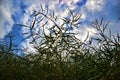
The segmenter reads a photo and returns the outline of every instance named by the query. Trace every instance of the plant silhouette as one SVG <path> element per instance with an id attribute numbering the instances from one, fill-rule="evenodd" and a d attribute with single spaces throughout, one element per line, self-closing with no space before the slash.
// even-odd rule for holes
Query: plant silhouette
<path id="1" fill-rule="evenodd" d="M 12 42 L 12 36 L 9 36 L 10 42 L 9 44 L 3 40 L 0 40 L 0 79 L 3 80 L 120 80 L 120 76 L 119 78 L 120 72 L 120 36 L 119 34 L 115 35 L 112 34 L 110 30 L 109 31 L 109 35 L 105 34 L 107 27 L 109 23 L 106 23 L 103 18 L 100 21 L 96 20 L 95 21 L 91 23 L 93 27 L 93 28 L 97 30 L 96 36 L 89 39 L 88 40 L 89 34 L 89 33 L 84 41 L 82 41 L 76 37 L 77 33 L 72 33 L 73 28 L 78 28 L 80 25 L 81 14 L 75 13 L 74 13 L 68 8 L 70 15 L 67 15 L 71 18 L 69 19 L 64 17 L 60 19 L 62 19 L 62 23 L 61 25 L 57 24 L 58 19 L 54 11 L 51 14 L 48 8 L 43 9 L 41 5 L 41 9 L 40 11 L 34 10 L 33 12 L 34 17 L 32 19 L 31 25 L 24 25 L 18 24 L 21 26 L 29 29 L 29 31 L 22 34 L 25 35 L 29 35 L 24 39 L 29 39 L 29 40 L 36 52 L 36 54 L 29 54 L 23 57 L 19 56 L 15 56 L 15 52 L 13 48 L 14 44 Z M 48 29 L 49 33 L 45 33 L 47 32 L 45 30 L 47 26 L 51 26 Z M 54 24 L 52 26 L 48 25 L 50 21 Z M 65 25 L 68 24 L 70 29 L 63 29 L 69 27 Z M 39 24 L 39 27 L 37 27 L 37 24 Z M 8 45 L 9 46 L 7 48 L 6 45 Z M 23 52 L 26 53 L 28 52 Z"/>

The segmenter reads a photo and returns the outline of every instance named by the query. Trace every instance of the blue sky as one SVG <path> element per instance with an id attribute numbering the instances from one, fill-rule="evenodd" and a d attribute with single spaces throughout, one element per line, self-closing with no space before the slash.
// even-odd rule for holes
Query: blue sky
<path id="1" fill-rule="evenodd" d="M 33 9 L 40 9 L 40 3 L 42 6 L 46 6 L 45 5 L 49 7 L 49 9 L 51 9 L 55 10 L 57 16 L 61 17 L 65 17 L 68 15 L 68 11 L 65 9 L 69 7 L 73 12 L 77 12 L 82 13 L 82 19 L 81 19 L 83 23 L 82 23 L 78 29 L 75 29 L 72 31 L 80 33 L 80 34 L 76 36 L 81 39 L 81 40 L 85 38 L 84 36 L 88 33 L 85 32 L 90 31 L 94 32 L 95 30 L 90 26 L 90 22 L 94 21 L 95 19 L 99 19 L 99 20 L 103 17 L 104 17 L 106 21 L 111 21 L 111 24 L 110 22 L 109 26 L 112 30 L 112 33 L 120 32 L 120 0 L 0 0 L 0 34 L 0 38 L 6 38 L 7 35 L 11 33 L 12 33 L 16 36 L 14 40 L 14 42 L 20 46 L 28 47 L 29 45 L 29 50 L 33 50 L 32 49 L 30 46 L 29 41 L 23 41 L 23 40 L 25 36 L 24 36 L 21 34 L 27 30 L 21 27 L 16 25 L 17 24 L 29 24 L 30 18 L 31 18 L 32 10 Z M 94 34 L 90 33 L 90 36 L 94 36 Z"/>

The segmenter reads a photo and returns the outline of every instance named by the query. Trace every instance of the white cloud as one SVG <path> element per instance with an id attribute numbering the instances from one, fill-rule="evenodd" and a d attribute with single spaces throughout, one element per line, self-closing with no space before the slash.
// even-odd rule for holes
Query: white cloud
<path id="1" fill-rule="evenodd" d="M 22 42 L 21 45 L 23 48 L 24 49 L 26 50 L 24 50 L 25 54 L 36 53 L 36 50 L 35 50 L 33 45 L 31 43 L 30 45 L 30 40 L 28 39 L 26 40 L 24 41 L 26 42 Z"/>
<path id="2" fill-rule="evenodd" d="M 11 8 L 12 10 L 11 6 L 11 2 L 6 0 L 3 2 L 1 0 L 0 11 L 0 18 L 1 16 L 0 21 L 0 26 L 1 24 L 0 29 L 0 38 L 4 38 L 5 35 L 11 30 L 14 23 L 14 21 L 13 21 L 11 16 L 12 16 Z"/>
<path id="3" fill-rule="evenodd" d="M 91 12 L 100 11 L 102 9 L 105 2 L 105 0 L 88 0 L 86 4 L 87 11 L 88 10 Z"/>
<path id="4" fill-rule="evenodd" d="M 81 12 L 82 14 L 81 19 L 84 21 L 85 20 L 87 16 L 85 12 Z"/>
<path id="5" fill-rule="evenodd" d="M 119 27 L 120 23 L 120 20 L 113 20 L 109 23 L 108 28 L 109 29 L 111 29 L 111 33 L 115 35 L 118 33 L 120 36 L 120 25 Z M 106 31 L 109 32 L 109 31 L 110 30 Z"/>
<path id="6" fill-rule="evenodd" d="M 96 33 L 96 30 L 94 28 L 87 25 L 82 25 L 83 28 L 81 29 L 73 28 L 75 29 L 71 32 L 75 32 L 79 34 L 75 35 L 76 37 L 77 38 L 81 40 L 82 41 L 83 41 L 87 38 L 88 41 L 90 38 L 91 37 L 95 35 L 94 33 Z M 89 33 L 88 39 L 87 37 L 88 33 Z"/>
<path id="7" fill-rule="evenodd" d="M 62 0 L 61 3 L 62 4 L 67 4 L 69 6 L 74 5 L 81 0 Z"/>

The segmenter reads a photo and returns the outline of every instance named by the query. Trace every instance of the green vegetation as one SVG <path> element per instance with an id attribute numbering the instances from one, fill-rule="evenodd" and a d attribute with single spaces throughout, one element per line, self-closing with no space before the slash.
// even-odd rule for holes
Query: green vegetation
<path id="1" fill-rule="evenodd" d="M 106 35 L 106 30 L 108 25 L 102 18 L 100 21 L 96 20 L 92 23 L 91 23 L 93 27 L 97 30 L 97 33 L 95 33 L 95 37 L 91 37 L 88 41 L 89 33 L 84 41 L 79 40 L 75 35 L 77 35 L 77 33 L 72 33 L 64 27 L 66 24 L 70 25 L 71 31 L 73 27 L 79 28 L 81 15 L 76 13 L 74 13 L 69 9 L 68 9 L 70 14 L 69 17 L 71 18 L 62 18 L 62 24 L 60 25 L 57 24 L 58 19 L 55 15 L 54 11 L 50 14 L 49 10 L 46 7 L 45 11 L 41 6 L 41 11 L 38 11 L 34 10 L 34 16 L 30 26 L 24 25 L 20 25 L 22 26 L 29 29 L 28 32 L 24 33 L 24 35 L 31 35 L 25 38 L 30 40 L 30 44 L 32 44 L 34 49 L 36 50 L 36 54 L 30 54 L 23 57 L 15 55 L 14 55 L 16 50 L 19 50 L 16 48 L 13 49 L 14 46 L 12 40 L 13 36 L 9 36 L 10 41 L 9 43 L 11 44 L 3 43 L 5 41 L 1 41 L 0 48 L 0 80 L 120 80 L 120 36 L 119 34 L 115 35 L 114 36 L 109 29 L 109 35 Z M 50 26 L 47 24 L 50 22 L 54 23 L 53 24 L 48 30 L 50 32 L 46 34 L 45 29 L 46 26 Z M 38 28 L 37 24 L 41 24 Z M 23 52 L 26 53 L 28 52 Z"/>

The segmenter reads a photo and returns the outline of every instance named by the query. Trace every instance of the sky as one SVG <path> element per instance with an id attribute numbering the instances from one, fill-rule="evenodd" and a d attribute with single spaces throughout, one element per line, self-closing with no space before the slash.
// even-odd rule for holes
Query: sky
<path id="1" fill-rule="evenodd" d="M 35 9 L 39 10 L 40 9 L 40 5 L 45 6 L 49 6 L 47 7 L 51 10 L 55 10 L 56 15 L 61 18 L 63 17 L 67 17 L 68 13 L 69 12 L 65 9 L 68 8 L 69 8 L 74 12 L 80 12 L 78 13 L 82 14 L 81 19 L 82 23 L 79 27 L 79 28 L 73 30 L 73 32 L 77 32 L 80 34 L 76 36 L 82 40 L 84 40 L 87 33 L 87 31 L 93 32 L 97 32 L 91 27 L 90 23 L 96 19 L 100 20 L 103 17 L 107 23 L 107 21 L 110 21 L 109 27 L 112 31 L 113 34 L 116 34 L 118 31 L 120 34 L 120 0 L 0 0 L 0 39 L 6 39 L 6 36 L 11 33 L 15 35 L 15 37 L 14 42 L 20 46 L 23 47 L 29 47 L 29 50 L 33 51 L 32 47 L 30 47 L 32 45 L 30 45 L 28 40 L 24 41 L 22 40 L 26 37 L 25 36 L 21 34 L 27 31 L 27 30 L 15 24 L 23 24 L 27 25 L 30 21 L 32 13 L 32 10 Z M 94 34 L 92 33 L 90 33 L 90 36 L 94 36 Z"/>

